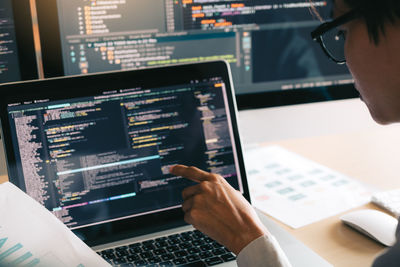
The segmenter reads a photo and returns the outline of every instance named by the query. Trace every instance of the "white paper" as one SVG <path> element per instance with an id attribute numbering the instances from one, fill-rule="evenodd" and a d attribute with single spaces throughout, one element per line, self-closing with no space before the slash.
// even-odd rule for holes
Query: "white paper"
<path id="1" fill-rule="evenodd" d="M 337 214 L 358 206 L 364 205 L 370 201 L 372 190 L 368 187 L 355 180 L 296 154 L 288 151 L 278 146 L 270 146 L 268 147 L 262 147 L 246 151 L 245 158 L 246 168 L 252 202 L 254 206 L 293 228 L 298 228 Z"/>
<path id="2" fill-rule="evenodd" d="M 11 183 L 8 182 L 0 185 L 0 266 L 30 266 L 51 267 L 55 266 L 60 267 L 94 267 L 111 266 L 105 261 L 75 235 L 60 221 L 50 212 Z"/>

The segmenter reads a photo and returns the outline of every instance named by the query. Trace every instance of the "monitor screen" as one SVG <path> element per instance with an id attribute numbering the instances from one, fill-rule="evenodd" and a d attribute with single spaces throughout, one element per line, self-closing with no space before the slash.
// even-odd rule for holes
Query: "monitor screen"
<path id="1" fill-rule="evenodd" d="M 32 197 L 51 211 L 70 228 L 75 229 L 177 208 L 182 202 L 181 193 L 184 188 L 194 183 L 170 174 L 169 169 L 172 165 L 179 164 L 193 165 L 205 170 L 221 174 L 237 189 L 243 192 L 229 101 L 231 93 L 222 77 L 210 77 L 192 80 L 188 83 L 156 87 L 140 87 L 107 90 L 100 86 L 95 94 L 77 97 L 71 93 L 69 98 L 53 97 L 51 93 L 43 99 L 37 98 L 9 104 L 7 109 L 13 148 L 15 154 L 17 175 L 20 187 Z M 42 84 L 45 89 L 49 85 Z"/>
<path id="2" fill-rule="evenodd" d="M 16 36 L 14 22 L 14 18 L 12 10 L 12 4 L 10 0 L 4 0 L 0 2 L 0 83 L 10 82 L 17 81 L 21 79 L 21 75 L 19 66 L 18 49 L 17 50 Z"/>
<path id="3" fill-rule="evenodd" d="M 37 78 L 37 74 L 36 57 L 34 49 L 33 36 L 32 21 L 30 11 L 29 1 L 23 1 L 1 0 L 0 3 L 0 83 L 4 83 Z M 14 4 L 19 7 L 13 9 Z"/>
<path id="4" fill-rule="evenodd" d="M 49 76 L 82 74 L 114 70 L 143 68 L 164 65 L 222 59 L 230 63 L 237 96 L 255 95 L 265 93 L 280 93 L 289 91 L 322 89 L 317 92 L 324 98 L 329 99 L 332 95 L 323 89 L 342 87 L 348 85 L 352 86 L 353 81 L 346 67 L 337 65 L 329 60 L 318 45 L 310 38 L 310 32 L 321 23 L 310 12 L 311 3 L 306 0 L 258 0 L 254 1 L 182 0 L 153 0 L 149 1 L 133 0 L 104 1 L 100 0 L 38 0 L 43 2 L 43 27 L 58 25 L 59 41 L 59 73 L 53 73 L 58 68 L 48 64 Z M 332 8 L 327 0 L 313 2 L 316 7 L 324 17 L 329 17 Z M 50 1 L 56 9 L 57 23 L 49 23 L 50 17 L 46 14 Z M 52 55 L 48 55 L 49 60 L 54 63 L 55 50 L 47 49 Z M 54 29 L 49 32 L 54 35 Z"/>

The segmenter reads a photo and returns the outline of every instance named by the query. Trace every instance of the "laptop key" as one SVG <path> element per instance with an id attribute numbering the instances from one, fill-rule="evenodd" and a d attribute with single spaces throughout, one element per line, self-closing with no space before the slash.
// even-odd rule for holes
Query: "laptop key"
<path id="1" fill-rule="evenodd" d="M 212 239 L 208 237 L 205 237 L 204 240 L 205 242 L 209 243 L 213 243 L 216 242 Z"/>
<path id="2" fill-rule="evenodd" d="M 141 253 L 140 252 L 140 256 L 144 259 L 148 258 L 153 257 L 153 253 L 149 251 Z"/>
<path id="3" fill-rule="evenodd" d="M 193 236 L 196 238 L 204 238 L 205 236 L 203 233 L 197 230 L 194 230 L 193 232 Z"/>
<path id="4" fill-rule="evenodd" d="M 174 255 L 178 258 L 187 256 L 188 254 L 186 251 L 182 250 L 174 252 Z"/>
<path id="5" fill-rule="evenodd" d="M 128 251 L 124 250 L 119 250 L 115 252 L 115 254 L 117 257 L 121 257 L 129 255 Z"/>
<path id="6" fill-rule="evenodd" d="M 180 237 L 180 234 L 171 234 L 173 235 L 169 235 L 167 238 L 171 239 L 175 239 Z"/>
<path id="7" fill-rule="evenodd" d="M 180 250 L 178 246 L 174 245 L 175 246 L 170 246 L 165 249 L 169 252 L 172 252 Z"/>
<path id="8" fill-rule="evenodd" d="M 201 250 L 200 249 L 196 247 L 192 247 L 192 248 L 187 249 L 188 253 L 191 254 L 195 254 L 200 252 Z"/>
<path id="9" fill-rule="evenodd" d="M 135 266 L 145 266 L 149 263 L 145 260 L 139 260 L 134 262 Z"/>
<path id="10" fill-rule="evenodd" d="M 173 260 L 175 257 L 171 254 L 165 254 L 161 256 L 161 259 L 165 261 Z"/>
<path id="11" fill-rule="evenodd" d="M 121 246 L 114 249 L 117 251 L 122 251 L 127 250 L 128 247 L 126 246 Z"/>
<path id="12" fill-rule="evenodd" d="M 102 258 L 103 258 L 107 260 L 111 260 L 116 258 L 117 257 L 113 254 L 115 253 L 103 253 L 101 254 Z"/>
<path id="13" fill-rule="evenodd" d="M 117 265 L 127 263 L 128 261 L 123 257 L 119 258 L 117 258 L 113 260 L 113 263 Z"/>
<path id="14" fill-rule="evenodd" d="M 143 241 L 142 244 L 145 246 L 150 245 L 156 242 L 154 241 L 156 240 L 145 240 L 147 241 Z"/>
<path id="15" fill-rule="evenodd" d="M 147 245 L 144 245 L 141 247 L 143 251 L 151 251 L 155 249 L 155 247 L 151 244 Z"/>
<path id="16" fill-rule="evenodd" d="M 189 235 L 184 235 L 179 238 L 184 242 L 192 241 L 194 239 Z"/>
<path id="17" fill-rule="evenodd" d="M 139 255 L 133 254 L 134 255 L 130 255 L 126 257 L 126 258 L 128 262 L 132 262 L 140 260 L 140 259 Z"/>
<path id="18" fill-rule="evenodd" d="M 199 256 L 203 259 L 209 258 L 214 256 L 211 252 L 207 251 L 199 253 Z"/>
<path id="19" fill-rule="evenodd" d="M 196 239 L 198 240 L 195 240 L 191 243 L 195 246 L 200 246 L 205 244 L 205 241 L 201 239 Z"/>
<path id="20" fill-rule="evenodd" d="M 167 261 L 159 263 L 159 266 L 161 267 L 165 267 L 174 266 L 174 264 L 173 263 L 169 261 Z"/>
<path id="21" fill-rule="evenodd" d="M 150 264 L 154 264 L 158 263 L 162 261 L 160 257 L 151 257 L 153 258 L 148 258 L 147 260 Z"/>
<path id="22" fill-rule="evenodd" d="M 187 263 L 187 261 L 183 258 L 180 258 L 173 260 L 173 263 L 177 265 L 181 265 Z"/>
<path id="23" fill-rule="evenodd" d="M 155 243 L 153 244 L 158 248 L 167 247 L 168 245 L 168 244 L 165 240 L 161 240 L 159 241 L 158 241 Z"/>
<path id="24" fill-rule="evenodd" d="M 213 249 L 213 246 L 212 246 L 208 244 L 200 246 L 200 249 L 203 251 L 208 251 Z"/>
<path id="25" fill-rule="evenodd" d="M 182 242 L 180 239 L 176 238 L 172 238 L 168 240 L 168 244 L 170 245 L 174 245 L 178 244 Z"/>
<path id="26" fill-rule="evenodd" d="M 186 264 L 178 266 L 180 267 L 206 267 L 207 265 L 202 261 L 197 261 L 195 262 L 188 263 Z"/>
<path id="27" fill-rule="evenodd" d="M 109 259 L 114 259 L 118 257 L 114 254 L 116 253 L 109 253 L 105 255 L 107 256 L 106 257 Z M 104 254 L 103 257 L 104 259 Z"/>
<path id="28" fill-rule="evenodd" d="M 153 254 L 156 255 L 162 255 L 167 253 L 165 249 L 161 248 L 159 249 L 157 249 L 153 250 Z"/>
<path id="29" fill-rule="evenodd" d="M 208 266 L 212 266 L 218 264 L 223 263 L 223 260 L 221 258 L 217 257 L 211 257 L 213 258 L 208 258 L 204 260 Z"/>
<path id="30" fill-rule="evenodd" d="M 235 255 L 231 253 L 227 253 L 225 254 L 224 254 L 220 256 L 224 262 L 226 262 L 231 261 L 236 259 Z"/>
<path id="31" fill-rule="evenodd" d="M 216 249 L 212 250 L 212 253 L 215 255 L 221 255 L 226 253 L 226 251 L 222 248 L 218 248 L 220 249 Z"/>
<path id="32" fill-rule="evenodd" d="M 131 254 L 137 254 L 143 252 L 141 248 L 142 247 L 132 247 L 134 248 L 130 248 L 129 251 Z"/>
<path id="33" fill-rule="evenodd" d="M 192 247 L 193 246 L 192 243 L 188 242 L 187 243 L 183 243 L 179 244 L 179 247 L 183 249 L 188 249 Z"/>
<path id="34" fill-rule="evenodd" d="M 215 241 L 211 244 L 216 248 L 221 248 L 224 246 L 220 244 L 219 243 Z"/>
<path id="35" fill-rule="evenodd" d="M 194 262 L 200 260 L 200 256 L 199 256 L 195 254 L 196 255 L 190 255 L 186 257 L 186 260 L 189 262 Z"/>

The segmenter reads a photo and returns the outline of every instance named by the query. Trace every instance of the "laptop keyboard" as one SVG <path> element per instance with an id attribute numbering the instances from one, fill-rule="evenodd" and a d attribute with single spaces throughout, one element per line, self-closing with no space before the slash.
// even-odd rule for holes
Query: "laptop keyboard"
<path id="1" fill-rule="evenodd" d="M 161 267 L 168 266 L 183 266 L 192 267 L 213 266 L 225 262 L 232 261 L 236 259 L 235 255 L 218 243 L 197 230 L 167 236 L 123 246 L 96 252 L 113 266 L 144 266 L 148 267 L 153 266 Z"/>

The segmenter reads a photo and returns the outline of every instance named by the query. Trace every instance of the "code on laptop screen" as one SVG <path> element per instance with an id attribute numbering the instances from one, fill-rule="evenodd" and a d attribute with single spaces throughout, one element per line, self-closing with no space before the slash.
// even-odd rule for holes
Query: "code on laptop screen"
<path id="1" fill-rule="evenodd" d="M 8 111 L 18 172 L 27 193 L 51 211 L 70 228 L 74 229 L 174 208 L 181 206 L 181 191 L 192 183 L 185 179 L 171 175 L 169 171 L 170 165 L 179 164 L 193 165 L 205 170 L 221 174 L 237 189 L 243 191 L 239 173 L 232 127 L 224 81 L 218 77 L 207 80 L 194 81 L 189 84 L 160 88 L 137 88 L 108 91 L 98 95 L 62 100 L 37 100 L 9 105 Z"/>

